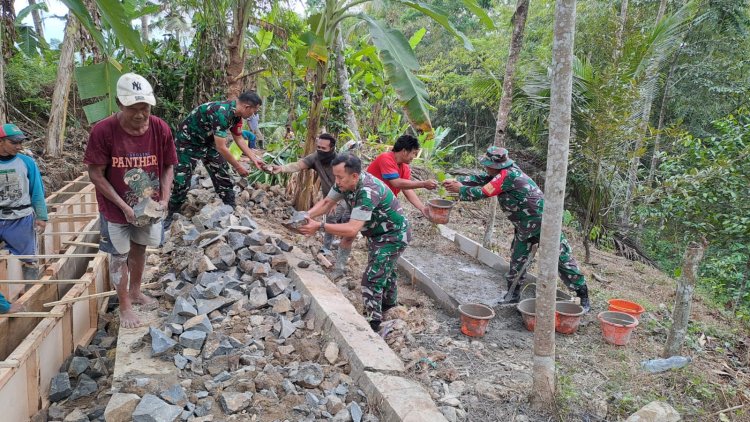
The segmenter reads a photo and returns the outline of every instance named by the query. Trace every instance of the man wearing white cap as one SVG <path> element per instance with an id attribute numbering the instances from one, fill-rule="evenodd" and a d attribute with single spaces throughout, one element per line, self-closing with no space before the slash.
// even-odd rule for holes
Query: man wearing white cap
<path id="1" fill-rule="evenodd" d="M 117 85 L 117 103 L 120 110 L 113 115 L 97 123 L 91 131 L 83 162 L 88 165 L 89 176 L 96 188 L 101 220 L 100 250 L 110 254 L 109 268 L 111 281 L 116 288 L 120 305 L 120 321 L 123 328 L 139 327 L 140 321 L 132 309 L 132 304 L 147 304 L 156 302 L 142 293 L 140 287 L 145 265 L 147 246 L 158 246 L 162 239 L 161 217 L 166 210 L 170 196 L 177 156 L 173 137 L 169 126 L 161 119 L 151 115 L 151 109 L 156 103 L 152 87 L 146 79 L 134 73 L 126 73 L 119 78 Z"/>

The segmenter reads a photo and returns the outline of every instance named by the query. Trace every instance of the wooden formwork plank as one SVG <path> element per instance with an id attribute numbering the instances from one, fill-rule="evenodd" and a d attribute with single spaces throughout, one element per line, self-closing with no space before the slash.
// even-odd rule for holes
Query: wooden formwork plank
<path id="1" fill-rule="evenodd" d="M 26 372 L 27 402 L 27 406 L 29 413 L 34 412 L 40 408 L 41 402 L 39 387 L 40 382 L 39 363 L 39 354 L 37 349 L 29 357 L 26 362 Z"/>
<path id="2" fill-rule="evenodd" d="M 28 406 L 27 391 L 28 389 L 26 384 L 27 379 L 24 365 L 20 368 L 16 369 L 5 369 L 0 372 L 0 378 L 8 378 L 4 387 L 0 389 L 0 404 L 3 404 L 2 419 L 6 421 L 26 421 L 30 419 Z"/>

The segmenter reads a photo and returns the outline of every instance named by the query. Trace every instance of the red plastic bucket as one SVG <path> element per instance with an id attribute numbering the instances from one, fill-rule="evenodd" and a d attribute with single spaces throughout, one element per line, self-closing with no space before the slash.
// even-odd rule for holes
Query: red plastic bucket
<path id="1" fill-rule="evenodd" d="M 517 305 L 517 309 L 522 315 L 523 320 L 525 328 L 529 331 L 534 331 L 536 322 L 535 305 L 535 298 L 530 298 L 520 301 Z"/>
<path id="2" fill-rule="evenodd" d="M 450 211 L 454 205 L 454 201 L 439 199 L 430 199 L 427 204 L 428 212 L 430 221 L 436 224 L 447 224 L 449 220 Z"/>
<path id="3" fill-rule="evenodd" d="M 584 314 L 584 309 L 580 305 L 570 302 L 558 301 L 560 302 L 556 302 L 555 325 L 555 331 L 564 334 L 574 334 L 579 326 L 581 319 Z"/>
<path id="4" fill-rule="evenodd" d="M 609 311 L 621 312 L 626 313 L 634 317 L 639 320 L 641 315 L 645 310 L 645 308 L 637 303 L 628 301 L 621 299 L 608 299 Z"/>
<path id="5" fill-rule="evenodd" d="M 476 337 L 480 337 L 484 336 L 488 323 L 495 315 L 493 309 L 483 304 L 463 304 L 458 307 L 461 320 L 461 332 L 467 336 Z"/>
<path id="6" fill-rule="evenodd" d="M 606 341 L 611 344 L 622 346 L 626 345 L 629 341 L 633 330 L 639 324 L 638 319 L 631 315 L 626 313 L 613 311 L 606 311 L 598 314 L 597 318 L 599 319 L 603 336 Z"/>

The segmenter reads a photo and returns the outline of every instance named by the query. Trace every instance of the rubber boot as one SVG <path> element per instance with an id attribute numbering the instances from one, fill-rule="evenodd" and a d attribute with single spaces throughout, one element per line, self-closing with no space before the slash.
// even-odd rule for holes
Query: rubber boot
<path id="1" fill-rule="evenodd" d="M 376 320 L 372 320 L 368 322 L 371 328 L 374 332 L 379 333 L 380 329 L 381 321 Z"/>
<path id="2" fill-rule="evenodd" d="M 331 274 L 331 278 L 335 281 L 344 276 L 346 272 L 346 269 L 349 256 L 351 252 L 351 249 L 344 249 L 342 248 L 338 250 L 337 259 L 335 264 L 334 269 Z"/>
<path id="3" fill-rule="evenodd" d="M 519 282 L 512 291 L 508 291 L 504 297 L 502 302 L 500 302 L 504 304 L 517 303 L 521 300 L 520 299 L 521 284 Z"/>
<path id="4" fill-rule="evenodd" d="M 319 252 L 323 254 L 324 256 L 328 256 L 332 255 L 331 248 L 334 237 L 332 234 L 326 233 L 324 236 L 323 244 Z"/>
<path id="5" fill-rule="evenodd" d="M 590 301 L 588 293 L 588 288 L 586 284 L 580 286 L 576 289 L 576 293 L 580 300 L 580 306 L 583 307 L 584 313 L 588 313 L 590 310 Z"/>

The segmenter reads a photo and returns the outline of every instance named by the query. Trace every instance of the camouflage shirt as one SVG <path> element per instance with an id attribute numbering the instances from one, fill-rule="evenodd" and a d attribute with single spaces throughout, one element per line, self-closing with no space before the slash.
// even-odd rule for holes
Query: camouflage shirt
<path id="1" fill-rule="evenodd" d="M 202 104 L 194 109 L 190 113 L 177 128 L 175 139 L 176 143 L 186 143 L 201 146 L 208 144 L 213 144 L 213 136 L 227 138 L 229 130 L 234 128 L 241 121 L 241 117 L 235 116 L 236 106 L 236 100 L 226 100 L 228 101 L 209 102 Z"/>
<path id="2" fill-rule="evenodd" d="M 497 196 L 501 208 L 516 229 L 516 235 L 522 240 L 526 240 L 531 237 L 538 236 L 540 232 L 544 203 L 543 193 L 533 180 L 515 165 L 501 170 L 494 178 L 486 173 L 474 176 L 461 176 L 456 179 L 464 185 L 460 189 L 459 196 L 461 200 L 475 201 L 481 199 Z"/>
<path id="3" fill-rule="evenodd" d="M 409 223 L 405 216 L 398 200 L 390 189 L 381 181 L 372 175 L 363 171 L 360 175 L 359 183 L 353 192 L 342 192 L 336 184 L 329 192 L 327 198 L 336 201 L 344 199 L 351 209 L 351 219 L 365 222 L 361 231 L 364 236 L 369 238 L 373 241 L 387 243 L 400 241 L 408 242 Z"/>

